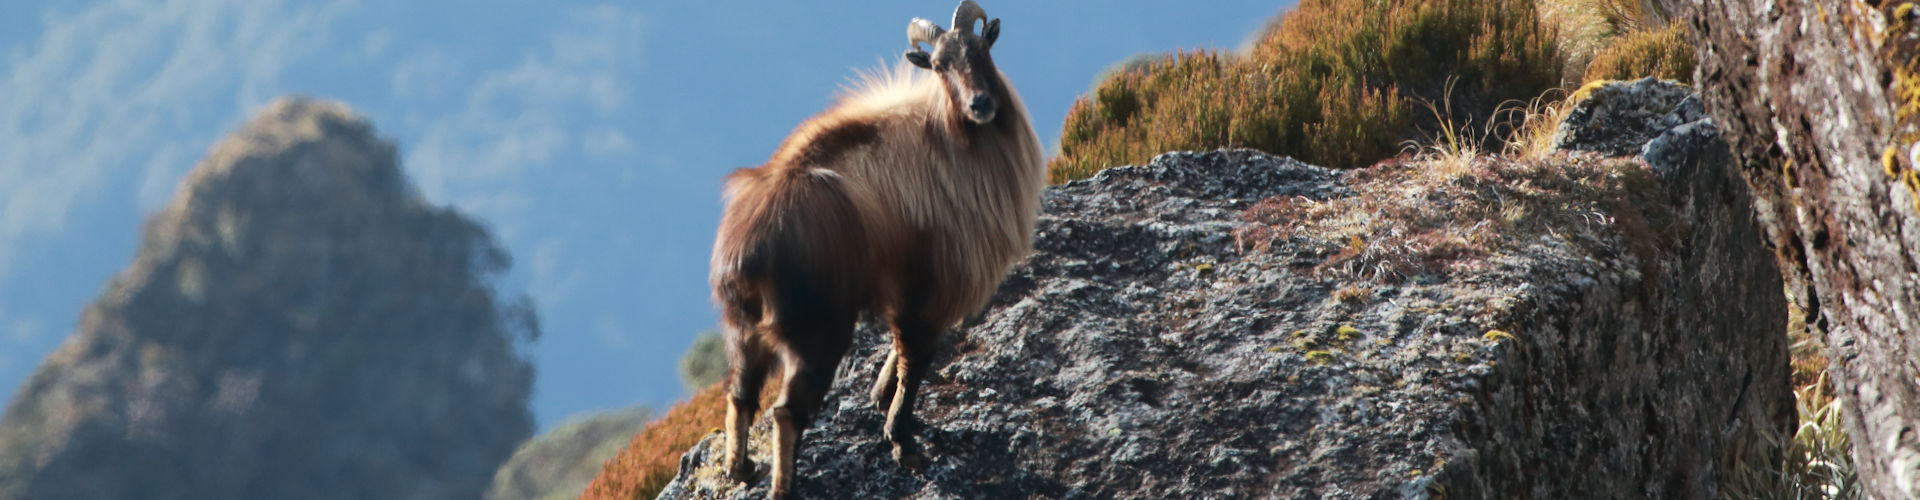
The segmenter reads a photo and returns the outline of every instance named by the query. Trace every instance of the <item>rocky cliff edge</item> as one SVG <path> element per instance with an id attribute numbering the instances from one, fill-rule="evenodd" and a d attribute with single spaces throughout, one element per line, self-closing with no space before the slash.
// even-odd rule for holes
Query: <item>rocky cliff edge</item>
<path id="1" fill-rule="evenodd" d="M 811 498 L 1713 498 L 1730 462 L 1793 426 L 1781 281 L 1717 130 L 1685 88 L 1645 79 L 1600 87 L 1567 118 L 1558 142 L 1569 153 L 1538 160 L 1479 159 L 1449 163 L 1417 161 L 1341 172 L 1246 150 L 1164 154 L 1147 165 L 1115 168 L 1047 191 L 1034 255 L 1014 270 L 986 311 L 945 337 L 919 407 L 932 466 L 921 476 L 894 465 L 865 391 L 884 355 L 884 331 L 863 325 L 820 418 L 801 440 L 795 494 Z M 744 486 L 724 478 L 718 432 L 693 448 L 661 498 L 762 498 L 766 479 Z M 762 418 L 752 448 L 764 474 L 768 431 Z"/>

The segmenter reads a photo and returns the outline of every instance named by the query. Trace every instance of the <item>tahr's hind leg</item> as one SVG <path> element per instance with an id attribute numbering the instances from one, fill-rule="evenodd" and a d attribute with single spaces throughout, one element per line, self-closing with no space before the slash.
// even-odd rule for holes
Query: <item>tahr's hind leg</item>
<path id="1" fill-rule="evenodd" d="M 917 472 L 923 470 L 925 465 L 924 455 L 914 435 L 919 422 L 913 415 L 918 389 L 931 365 L 940 329 L 923 322 L 896 320 L 893 351 L 899 359 L 895 364 L 898 374 L 895 394 L 891 402 L 884 428 L 885 435 L 893 445 L 893 455 L 901 466 Z"/>
<path id="2" fill-rule="evenodd" d="M 726 462 L 729 476 L 735 480 L 745 483 L 752 479 L 752 469 L 748 451 L 749 431 L 760 404 L 760 396 L 768 371 L 775 359 L 762 341 L 761 336 L 753 332 L 730 328 L 727 333 L 728 351 L 732 366 L 729 380 L 730 396 L 726 424 Z"/>
<path id="3" fill-rule="evenodd" d="M 776 449 L 769 499 L 784 499 L 790 492 L 799 437 L 804 430 L 810 427 L 832 385 L 837 367 L 851 343 L 852 320 L 850 319 L 843 324 L 836 323 L 819 331 L 809 332 L 804 341 L 792 342 L 782 356 L 784 364 L 784 387 L 780 400 L 776 402 L 770 412 L 775 423 Z"/>
<path id="4" fill-rule="evenodd" d="M 899 358 L 898 351 L 890 349 L 889 354 L 880 366 L 878 375 L 870 392 L 871 399 L 877 410 L 884 414 L 889 412 L 898 386 L 897 370 Z"/>

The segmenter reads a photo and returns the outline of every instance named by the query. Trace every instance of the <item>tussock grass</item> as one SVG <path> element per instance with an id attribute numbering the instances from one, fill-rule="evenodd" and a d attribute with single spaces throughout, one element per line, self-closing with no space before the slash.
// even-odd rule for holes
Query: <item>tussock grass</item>
<path id="1" fill-rule="evenodd" d="M 1495 134 L 1494 126 L 1509 123 L 1505 118 L 1510 110 L 1504 106 L 1497 109 L 1492 116 L 1477 128 L 1472 117 L 1466 117 L 1464 123 L 1456 123 L 1445 110 L 1452 109 L 1453 80 L 1449 80 L 1440 102 L 1420 100 L 1416 103 L 1425 109 L 1436 124 L 1423 142 L 1411 140 L 1402 142 L 1402 154 L 1420 158 L 1426 167 L 1444 175 L 1457 175 L 1472 167 L 1474 163 L 1481 160 L 1483 155 L 1482 144 Z"/>
<path id="2" fill-rule="evenodd" d="M 1780 451 L 1781 455 L 1769 456 L 1753 451 L 1741 456 L 1726 480 L 1722 499 L 1796 500 L 1800 499 L 1849 500 L 1863 498 L 1851 452 L 1852 442 L 1841 421 L 1841 404 L 1829 379 L 1829 361 L 1815 331 L 1807 325 L 1805 312 L 1790 300 L 1788 326 L 1796 411 L 1799 422 L 1792 437 L 1784 443 L 1768 442 L 1756 450 L 1767 452 Z"/>
<path id="3" fill-rule="evenodd" d="M 1565 72 L 1560 85 L 1565 86 L 1575 86 L 1581 84 L 1580 78 L 1585 72 L 1589 62 L 1604 48 L 1613 32 L 1596 0 L 1541 0 L 1539 7 L 1542 21 L 1552 28 L 1558 37 L 1558 42 L 1565 58 Z"/>
<path id="4" fill-rule="evenodd" d="M 1572 0 L 1589 4 L 1597 12 L 1614 35 L 1663 29 L 1673 22 L 1673 16 L 1655 0 Z"/>
<path id="5" fill-rule="evenodd" d="M 1784 457 L 1777 460 L 1750 458 L 1737 464 L 1723 483 L 1722 498 L 1730 500 L 1853 500 L 1863 498 L 1852 454 L 1852 443 L 1841 422 L 1841 401 L 1835 398 L 1824 370 L 1819 373 L 1819 379 L 1796 390 L 1796 411 L 1800 421 L 1789 441 L 1784 444 Z M 1772 451 L 1782 449 L 1782 443 L 1766 443 Z"/>
<path id="6" fill-rule="evenodd" d="M 1562 85 L 1571 86 L 1599 79 L 1628 80 L 1651 76 L 1684 82 L 1689 81 L 1695 64 L 1692 46 L 1687 42 L 1685 28 L 1657 2 L 1650 0 L 1542 0 L 1540 8 L 1543 21 L 1555 28 L 1567 57 L 1566 74 Z"/>
<path id="7" fill-rule="evenodd" d="M 1606 48 L 1599 52 L 1586 71 L 1584 77 L 1587 81 L 1633 79 L 1649 76 L 1689 83 L 1696 65 L 1694 48 L 1687 40 L 1686 27 L 1677 22 L 1661 28 L 1631 32 L 1618 37 Z"/>

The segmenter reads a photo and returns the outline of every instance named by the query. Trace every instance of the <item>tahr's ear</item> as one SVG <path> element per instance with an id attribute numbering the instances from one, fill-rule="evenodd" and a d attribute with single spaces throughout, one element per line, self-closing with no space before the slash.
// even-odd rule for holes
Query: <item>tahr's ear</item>
<path id="1" fill-rule="evenodd" d="M 904 54 L 905 58 L 914 65 L 923 69 L 932 69 L 929 53 L 919 50 L 911 50 Z"/>
<path id="2" fill-rule="evenodd" d="M 994 19 L 987 22 L 984 27 L 982 32 L 982 36 L 986 42 L 990 49 L 996 40 L 999 33 L 1000 23 L 1000 19 Z"/>

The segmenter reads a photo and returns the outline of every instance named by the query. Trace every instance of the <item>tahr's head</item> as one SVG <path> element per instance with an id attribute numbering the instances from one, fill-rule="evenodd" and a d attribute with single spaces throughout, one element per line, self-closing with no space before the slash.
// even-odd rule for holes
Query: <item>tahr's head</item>
<path id="1" fill-rule="evenodd" d="M 952 30 L 945 30 L 925 19 L 915 18 L 909 23 L 908 34 L 913 48 L 905 53 L 905 58 L 915 66 L 936 72 L 947 88 L 954 105 L 964 110 L 968 119 L 979 124 L 989 123 L 995 117 L 1000 104 L 994 97 L 999 78 L 989 52 L 999 33 L 999 19 L 987 19 L 983 9 L 972 0 L 964 0 L 953 15 Z M 973 31 L 975 23 L 983 21 L 984 25 L 977 36 Z M 920 49 L 923 42 L 931 46 L 931 51 Z"/>

